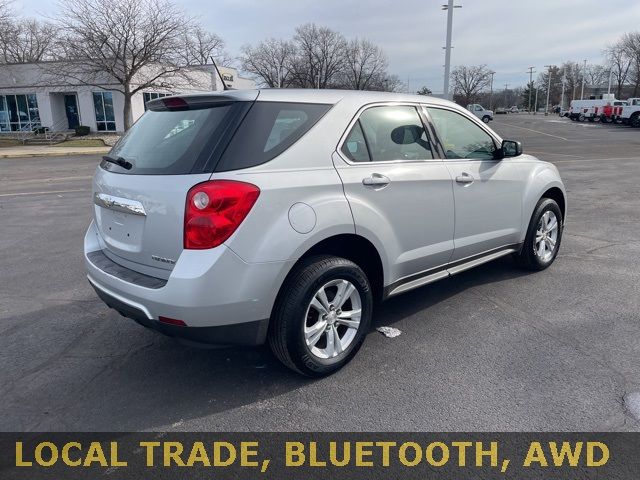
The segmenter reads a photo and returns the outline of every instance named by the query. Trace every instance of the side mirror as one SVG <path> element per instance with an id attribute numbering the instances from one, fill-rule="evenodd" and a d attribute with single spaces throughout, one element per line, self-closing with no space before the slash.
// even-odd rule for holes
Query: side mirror
<path id="1" fill-rule="evenodd" d="M 515 157 L 523 154 L 522 143 L 518 141 L 508 140 L 503 140 L 501 145 L 500 154 L 501 152 L 500 158 Z"/>
<path id="2" fill-rule="evenodd" d="M 394 143 L 402 145 L 410 144 L 415 143 L 420 139 L 423 133 L 423 128 L 417 125 L 404 125 L 396 128 L 392 130 L 391 134 L 391 138 Z"/>

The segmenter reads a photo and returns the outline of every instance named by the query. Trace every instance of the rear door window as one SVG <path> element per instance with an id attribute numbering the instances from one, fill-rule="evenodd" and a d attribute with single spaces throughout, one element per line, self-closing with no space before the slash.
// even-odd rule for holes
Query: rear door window
<path id="1" fill-rule="evenodd" d="M 108 155 L 113 158 L 121 157 L 132 164 L 132 168 L 128 170 L 109 162 L 102 162 L 102 168 L 122 174 L 157 175 L 170 175 L 194 173 L 201 173 L 204 165 L 220 143 L 228 141 L 228 129 L 248 106 L 246 102 L 233 102 L 214 107 L 173 111 L 158 111 L 148 110 L 127 132 L 114 147 Z"/>
<path id="2" fill-rule="evenodd" d="M 342 153 L 352 161 L 360 162 L 371 161 L 378 162 L 402 160 L 429 160 L 434 158 L 432 147 L 419 114 L 414 106 L 394 105 L 392 106 L 377 106 L 369 108 L 363 112 L 345 140 L 341 148 Z"/>
<path id="3" fill-rule="evenodd" d="M 226 171 L 247 168 L 268 162 L 285 151 L 305 134 L 332 106 L 328 104 L 316 104 L 273 102 L 255 102 L 248 113 L 241 125 L 237 130 L 217 166 L 216 171 Z"/>

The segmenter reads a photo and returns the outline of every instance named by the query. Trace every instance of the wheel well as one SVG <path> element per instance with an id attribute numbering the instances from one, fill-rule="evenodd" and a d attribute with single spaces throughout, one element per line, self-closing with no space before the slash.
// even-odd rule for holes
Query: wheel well
<path id="1" fill-rule="evenodd" d="M 298 261 L 299 262 L 311 256 L 321 254 L 327 254 L 345 258 L 354 262 L 364 271 L 371 285 L 374 299 L 381 299 L 383 292 L 383 269 L 381 257 L 373 244 L 368 240 L 358 235 L 352 234 L 340 234 L 321 241 L 308 250 Z"/>
<path id="2" fill-rule="evenodd" d="M 548 198 L 553 199 L 557 203 L 560 208 L 562 215 L 563 223 L 565 216 L 565 209 L 566 205 L 564 196 L 561 190 L 557 187 L 552 187 L 543 194 L 541 198 Z"/>

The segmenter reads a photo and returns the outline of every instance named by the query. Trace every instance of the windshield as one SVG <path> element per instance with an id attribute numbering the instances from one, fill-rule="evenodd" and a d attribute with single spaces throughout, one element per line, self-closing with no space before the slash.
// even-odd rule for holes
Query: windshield
<path id="1" fill-rule="evenodd" d="M 175 111 L 147 111 L 120 140 L 108 154 L 115 159 L 122 158 L 131 164 L 131 169 L 126 169 L 116 164 L 103 161 L 101 167 L 114 173 L 152 175 L 160 174 L 169 175 L 195 173 L 201 171 L 216 149 L 221 143 L 237 115 L 241 102 L 237 102 L 209 108 Z"/>

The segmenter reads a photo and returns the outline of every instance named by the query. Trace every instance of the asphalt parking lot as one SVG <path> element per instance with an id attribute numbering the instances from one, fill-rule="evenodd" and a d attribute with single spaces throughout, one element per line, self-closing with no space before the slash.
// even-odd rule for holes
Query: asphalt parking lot
<path id="1" fill-rule="evenodd" d="M 187 347 L 145 329 L 103 306 L 87 283 L 82 262 L 82 239 L 91 216 L 90 181 L 98 156 L 0 159 L 0 431 L 259 430 L 379 431 L 450 430 L 640 430 L 640 422 L 633 414 L 640 378 L 640 131 L 622 126 L 574 123 L 554 116 L 499 115 L 491 126 L 505 138 L 522 140 L 525 151 L 556 163 L 568 188 L 568 218 L 559 258 L 549 270 L 533 274 L 517 270 L 508 257 L 388 301 L 375 315 L 375 326 L 391 325 L 403 332 L 392 340 L 372 330 L 358 356 L 346 368 L 327 379 L 304 379 L 282 367 L 265 347 L 206 350 Z"/>

